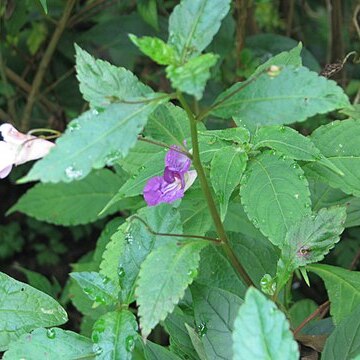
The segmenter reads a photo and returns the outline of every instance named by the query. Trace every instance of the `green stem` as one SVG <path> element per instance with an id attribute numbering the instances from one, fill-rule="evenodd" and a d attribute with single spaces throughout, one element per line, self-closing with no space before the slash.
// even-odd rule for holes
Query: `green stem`
<path id="1" fill-rule="evenodd" d="M 193 164 L 197 172 L 202 190 L 204 195 L 219 238 L 225 252 L 234 267 L 244 282 L 249 286 L 254 286 L 254 284 L 244 268 L 238 260 L 229 243 L 229 241 L 223 225 L 217 209 L 200 159 L 197 126 L 197 121 L 194 115 L 182 94 L 179 91 L 178 95 L 178 99 L 186 112 L 190 122 L 191 137 L 193 150 Z"/>

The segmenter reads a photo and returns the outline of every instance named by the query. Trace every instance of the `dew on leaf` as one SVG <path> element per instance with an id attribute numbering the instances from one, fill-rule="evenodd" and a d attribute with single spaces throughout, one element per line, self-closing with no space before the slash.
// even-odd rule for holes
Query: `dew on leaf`
<path id="1" fill-rule="evenodd" d="M 207 332 L 207 326 L 205 322 L 200 323 L 196 328 L 196 331 L 200 337 L 203 337 Z"/>
<path id="2" fill-rule="evenodd" d="M 88 287 L 84 287 L 86 288 L 83 288 L 84 293 L 89 295 L 90 294 L 92 293 L 92 289 Z"/>
<path id="3" fill-rule="evenodd" d="M 106 299 L 105 298 L 103 295 L 96 295 L 95 298 L 95 302 L 97 302 L 99 304 L 104 304 L 106 303 Z"/>
<path id="4" fill-rule="evenodd" d="M 127 244 L 131 245 L 133 243 L 134 239 L 133 235 L 129 232 L 128 231 L 125 235 L 125 240 L 127 243 Z"/>
<path id="5" fill-rule="evenodd" d="M 295 194 L 294 195 L 295 199 L 299 199 L 299 194 L 297 193 Z"/>
<path id="6" fill-rule="evenodd" d="M 285 126 L 282 126 L 279 128 L 280 132 L 285 132 L 286 128 Z"/>
<path id="7" fill-rule="evenodd" d="M 120 151 L 113 151 L 108 154 L 107 154 L 105 158 L 105 162 L 107 166 L 113 166 L 115 162 L 121 158 L 122 156 L 122 155 Z"/>
<path id="8" fill-rule="evenodd" d="M 56 329 L 51 328 L 47 329 L 47 337 L 50 339 L 55 339 L 56 335 L 55 330 Z"/>
<path id="9" fill-rule="evenodd" d="M 95 355 L 100 355 L 103 351 L 103 350 L 99 345 L 95 345 L 93 348 Z"/>
<path id="10" fill-rule="evenodd" d="M 197 276 L 198 272 L 197 269 L 191 269 L 193 270 L 189 270 L 187 274 L 193 279 Z"/>
<path id="11" fill-rule="evenodd" d="M 300 174 L 299 177 L 300 180 L 304 180 L 305 178 L 306 177 L 302 174 Z"/>
<path id="12" fill-rule="evenodd" d="M 81 128 L 80 124 L 76 121 L 72 121 L 68 126 L 68 130 L 71 132 L 78 130 Z"/>
<path id="13" fill-rule="evenodd" d="M 296 163 L 294 163 L 290 166 L 295 169 L 299 168 L 299 165 Z"/>
<path id="14" fill-rule="evenodd" d="M 126 273 L 125 274 L 125 269 L 121 266 L 119 266 L 117 273 L 119 278 L 122 278 L 120 279 L 124 278 Z"/>
<path id="15" fill-rule="evenodd" d="M 132 352 L 134 349 L 135 345 L 135 341 L 133 336 L 128 336 L 125 341 L 125 345 L 126 349 L 128 352 Z"/>
<path id="16" fill-rule="evenodd" d="M 73 180 L 79 179 L 79 178 L 83 176 L 83 174 L 82 170 L 78 170 L 73 167 L 74 166 L 70 166 L 65 169 L 65 173 L 68 179 Z"/>

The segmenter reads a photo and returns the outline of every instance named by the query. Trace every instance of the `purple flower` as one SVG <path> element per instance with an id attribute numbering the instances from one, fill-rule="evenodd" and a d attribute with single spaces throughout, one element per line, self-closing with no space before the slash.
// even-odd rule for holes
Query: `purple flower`
<path id="1" fill-rule="evenodd" d="M 154 206 L 160 203 L 170 203 L 183 197 L 186 190 L 192 185 L 196 178 L 197 174 L 195 170 L 189 170 L 191 165 L 191 160 L 183 153 L 179 152 L 180 148 L 174 145 L 167 153 L 165 159 L 165 167 L 163 176 L 157 176 L 149 179 L 144 188 L 143 195 L 144 193 L 144 198 L 148 206 Z"/>

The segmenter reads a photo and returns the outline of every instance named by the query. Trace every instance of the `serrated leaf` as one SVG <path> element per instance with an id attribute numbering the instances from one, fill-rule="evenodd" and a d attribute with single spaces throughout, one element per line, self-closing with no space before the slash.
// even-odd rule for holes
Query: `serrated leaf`
<path id="1" fill-rule="evenodd" d="M 359 180 L 360 174 L 360 151 L 358 139 L 360 138 L 360 121 L 351 120 L 336 121 L 324 126 L 320 127 L 311 134 L 311 139 L 329 161 L 344 173 L 344 177 L 334 173 L 319 163 L 309 164 L 305 168 L 307 173 L 312 176 L 318 177 L 321 181 L 326 183 L 333 187 L 338 188 L 348 194 L 352 194 L 356 196 L 360 196 L 360 184 Z"/>
<path id="2" fill-rule="evenodd" d="M 180 4 L 175 7 L 169 19 L 169 38 L 168 43 L 176 48 L 181 63 L 183 63 L 189 58 L 199 55 L 210 43 L 214 36 L 218 31 L 221 25 L 221 21 L 229 11 L 230 5 L 230 0 L 199 0 L 195 2 L 191 0 L 183 0 Z"/>
<path id="3" fill-rule="evenodd" d="M 252 129 L 262 125 L 280 125 L 303 121 L 316 114 L 321 114 L 349 105 L 349 100 L 341 88 L 333 81 L 324 78 L 304 67 L 284 66 L 276 77 L 266 73 L 250 79 L 246 82 L 235 84 L 219 96 L 212 107 L 212 113 L 222 118 L 229 118 L 233 117 L 238 126 L 246 126 Z"/>
<path id="4" fill-rule="evenodd" d="M 138 12 L 146 23 L 153 27 L 154 29 L 158 31 L 159 29 L 158 19 L 157 8 L 157 1 L 155 0 L 138 0 L 136 3 Z"/>
<path id="5" fill-rule="evenodd" d="M 301 56 L 302 46 L 303 48 L 301 41 L 297 46 L 292 49 L 288 51 L 284 51 L 274 56 L 258 67 L 254 73 L 253 76 L 260 73 L 265 70 L 269 68 L 273 65 L 280 66 L 284 66 L 291 65 L 297 67 L 302 66 L 302 60 Z"/>
<path id="6" fill-rule="evenodd" d="M 298 346 L 289 328 L 289 323 L 285 316 L 276 306 L 273 302 L 269 300 L 259 291 L 251 287 L 247 292 L 244 304 L 241 306 L 234 325 L 233 342 L 234 360 L 262 359 L 277 360 L 299 360 L 299 355 Z"/>
<path id="7" fill-rule="evenodd" d="M 207 138 L 211 142 L 215 142 L 215 139 L 217 139 L 230 142 L 234 144 L 239 145 L 246 143 L 250 141 L 250 135 L 249 131 L 245 128 L 239 127 L 234 128 L 230 128 L 219 130 L 214 130 L 200 131 L 198 132 L 200 137 Z"/>
<path id="8" fill-rule="evenodd" d="M 211 165 L 210 177 L 217 201 L 220 206 L 220 214 L 222 221 L 223 221 L 227 212 L 228 205 L 231 194 L 239 183 L 246 166 L 248 158 L 247 154 L 240 149 L 233 146 L 228 146 L 216 152 L 212 160 Z"/>
<path id="9" fill-rule="evenodd" d="M 82 179 L 89 174 L 92 168 L 100 168 L 105 166 L 111 160 L 115 157 L 119 158 L 124 157 L 128 154 L 129 149 L 133 147 L 137 141 L 137 137 L 146 123 L 151 112 L 157 107 L 158 103 L 150 102 L 151 103 L 129 104 L 113 104 L 109 106 L 101 113 L 97 115 L 92 111 L 88 111 L 75 120 L 76 128 L 70 124 L 65 134 L 58 139 L 50 154 L 35 164 L 28 174 L 22 181 L 29 181 L 40 180 L 43 182 L 69 182 Z"/>
<path id="10" fill-rule="evenodd" d="M 92 344 L 91 340 L 76 333 L 58 328 L 45 329 L 43 328 L 38 328 L 31 333 L 22 335 L 18 340 L 11 343 L 8 350 L 4 355 L 3 359 L 6 360 L 25 359 L 30 360 L 36 360 L 40 359 L 45 360 L 58 360 L 60 355 L 62 359 L 89 359 L 94 357 L 95 355 L 92 349 Z"/>
<path id="11" fill-rule="evenodd" d="M 265 152 L 250 161 L 242 179 L 240 189 L 241 199 L 245 211 L 255 226 L 275 245 L 281 246 L 284 242 L 286 234 L 292 224 L 298 221 L 304 216 L 311 213 L 310 194 L 307 181 L 303 174 L 303 171 L 291 160 L 280 157 L 269 152 Z"/>
<path id="12" fill-rule="evenodd" d="M 121 300 L 125 303 L 131 303 L 134 299 L 134 291 L 135 281 L 138 277 L 140 266 L 151 251 L 155 248 L 164 244 L 176 242 L 176 237 L 168 236 L 158 236 L 151 234 L 146 226 L 138 220 L 134 219 L 129 223 L 123 224 L 112 237 L 103 255 L 103 260 L 100 265 L 100 273 L 101 273 L 116 282 L 120 282 L 121 292 Z M 140 210 L 137 214 L 154 231 L 158 233 L 177 234 L 182 234 L 182 228 L 179 214 L 175 207 L 168 204 L 162 204 L 155 207 L 148 207 Z"/>
<path id="13" fill-rule="evenodd" d="M 322 360 L 336 360 L 340 359 L 349 360 L 355 360 L 359 358 L 360 352 L 360 305 L 358 305 L 351 314 L 344 319 L 335 329 L 328 338 L 321 356 Z"/>
<path id="14" fill-rule="evenodd" d="M 167 76 L 170 80 L 173 88 L 194 96 L 199 101 L 202 97 L 207 80 L 211 77 L 210 68 L 214 66 L 218 59 L 218 55 L 207 53 L 191 59 L 182 66 L 172 65 L 167 66 L 166 71 Z"/>
<path id="15" fill-rule="evenodd" d="M 220 150 L 224 147 L 229 146 L 229 142 L 221 139 L 215 136 L 210 136 L 209 138 L 209 131 L 208 131 L 204 134 L 200 133 L 199 136 L 199 142 L 200 158 L 202 162 L 202 163 L 206 163 L 210 162 L 218 150 Z"/>
<path id="16" fill-rule="evenodd" d="M 140 49 L 140 51 L 152 59 L 152 60 L 161 65 L 167 65 L 176 63 L 176 56 L 175 49 L 171 45 L 167 44 L 162 40 L 158 38 L 154 37 L 145 36 L 140 38 L 132 34 L 129 35 L 131 41 Z"/>
<path id="17" fill-rule="evenodd" d="M 283 126 L 267 126 L 265 127 L 261 127 L 256 133 L 253 139 L 254 149 L 266 147 L 279 151 L 287 157 L 297 160 L 310 161 L 317 161 L 342 176 L 345 175 L 334 164 L 322 155 L 319 149 L 315 147 L 310 138 L 302 135 L 292 128 Z"/>
<path id="18" fill-rule="evenodd" d="M 90 173 L 87 177 L 82 180 L 68 184 L 63 183 L 53 184 L 38 184 L 28 190 L 8 212 L 8 214 L 19 211 L 37 219 L 38 220 L 64 226 L 86 224 L 95 221 L 102 217 L 114 212 L 118 209 L 113 207 L 99 217 L 99 213 L 109 201 L 116 193 L 123 182 L 121 178 L 107 169 L 103 169 Z"/>
<path id="19" fill-rule="evenodd" d="M 9 343 L 13 341 L 23 334 L 39 327 L 52 326 L 60 325 L 64 323 L 68 320 L 65 310 L 52 298 L 46 294 L 26 284 L 13 279 L 4 273 L 0 273 L 0 351 L 6 350 Z"/>
<path id="20" fill-rule="evenodd" d="M 346 217 L 346 211 L 345 207 L 340 207 L 336 206 L 328 209 L 324 208 L 320 210 L 317 214 L 304 216 L 301 220 L 291 226 L 286 235 L 285 241 L 282 247 L 282 253 L 278 265 L 277 278 L 278 276 L 278 286 L 282 288 L 294 270 L 305 265 L 321 261 L 335 245 L 340 239 L 340 235 L 343 231 Z"/>
<path id="21" fill-rule="evenodd" d="M 103 275 L 97 272 L 73 272 L 69 274 L 79 285 L 90 300 L 94 301 L 99 304 L 104 305 L 113 305 L 117 304 L 117 290 L 116 286 L 110 279 Z"/>
<path id="22" fill-rule="evenodd" d="M 180 360 L 182 359 L 175 354 L 171 352 L 164 347 L 150 341 L 147 341 L 144 349 L 145 351 L 146 360 Z"/>
<path id="23" fill-rule="evenodd" d="M 196 325 L 208 359 L 232 359 L 232 341 L 231 336 L 233 329 L 234 322 L 240 306 L 244 300 L 229 292 L 217 288 L 206 286 L 202 286 L 195 283 L 191 288 L 194 305 L 194 310 Z"/>
<path id="24" fill-rule="evenodd" d="M 323 279 L 328 293 L 331 305 L 330 308 L 330 312 L 333 318 L 335 325 L 339 324 L 344 319 L 360 304 L 360 272 L 350 271 L 342 268 L 324 264 L 313 264 L 306 266 L 308 270 L 315 273 Z"/>
<path id="25" fill-rule="evenodd" d="M 142 264 L 140 270 L 136 291 L 137 303 L 139 306 L 139 312 L 142 335 L 146 338 L 154 327 L 161 321 L 165 319 L 166 315 L 173 310 L 174 307 L 184 294 L 185 290 L 197 274 L 197 269 L 200 258 L 200 251 L 208 244 L 205 242 L 197 241 L 178 245 L 174 242 L 160 247 L 151 252 Z"/>
<path id="26" fill-rule="evenodd" d="M 75 45 L 76 55 L 76 62 L 77 78 L 80 83 L 80 90 L 85 100 L 89 102 L 92 107 L 99 108 L 104 108 L 111 104 L 115 99 L 122 100 L 145 96 L 153 92 L 150 88 L 141 83 L 136 76 L 124 68 L 115 66 L 103 60 L 96 60 L 86 51 Z"/>
<path id="27" fill-rule="evenodd" d="M 135 316 L 129 311 L 125 309 L 106 313 L 97 320 L 93 326 L 92 339 L 94 343 L 93 350 L 97 354 L 96 359 L 103 360 L 113 359 L 130 360 L 132 359 L 132 352 L 135 346 L 135 342 L 138 336 L 137 330 L 138 328 L 137 322 Z"/>

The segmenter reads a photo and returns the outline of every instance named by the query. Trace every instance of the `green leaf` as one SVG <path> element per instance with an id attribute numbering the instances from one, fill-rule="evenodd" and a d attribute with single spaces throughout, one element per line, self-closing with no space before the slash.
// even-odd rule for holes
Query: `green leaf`
<path id="1" fill-rule="evenodd" d="M 305 169 L 309 175 L 314 176 L 333 187 L 338 188 L 348 194 L 352 194 L 356 196 L 360 196 L 360 184 L 359 180 L 360 174 L 360 149 L 358 141 L 360 137 L 360 121 L 352 120 L 345 120 L 341 121 L 336 121 L 324 126 L 319 127 L 311 136 L 313 142 L 322 153 L 335 166 L 343 172 L 345 176 L 340 176 L 330 171 L 321 164 L 317 163 L 307 165 Z"/>
<path id="2" fill-rule="evenodd" d="M 140 49 L 140 51 L 149 57 L 157 63 L 161 65 L 167 65 L 176 63 L 176 55 L 175 50 L 172 46 L 167 44 L 162 40 L 158 38 L 154 37 L 145 36 L 140 38 L 132 34 L 129 35 L 131 41 Z"/>
<path id="3" fill-rule="evenodd" d="M 301 299 L 293 304 L 289 310 L 289 316 L 292 329 L 296 329 L 302 322 L 305 319 L 313 313 L 318 307 L 317 303 L 314 301 L 310 299 Z M 313 324 L 314 320 L 309 322 L 309 324 Z"/>
<path id="4" fill-rule="evenodd" d="M 222 221 L 224 220 L 227 210 L 230 197 L 234 190 L 240 182 L 241 177 L 246 167 L 248 155 L 239 148 L 231 146 L 228 146 L 216 152 L 212 160 L 211 165 L 210 177 L 217 201 L 220 206 L 220 213 Z"/>
<path id="5" fill-rule="evenodd" d="M 239 308 L 243 301 L 237 296 L 229 292 L 209 286 L 201 286 L 196 283 L 191 287 L 194 305 L 194 311 L 197 331 L 201 338 L 208 359 L 232 359 L 232 341 L 231 336 L 233 329 L 234 321 L 238 312 Z"/>
<path id="6" fill-rule="evenodd" d="M 299 44 L 295 47 L 289 51 L 284 51 L 274 56 L 264 63 L 259 66 L 256 70 L 254 74 L 255 75 L 260 73 L 271 67 L 272 65 L 281 66 L 286 66 L 291 65 L 297 67 L 303 66 L 302 65 L 301 52 L 303 47 L 301 42 L 299 42 Z"/>
<path id="7" fill-rule="evenodd" d="M 117 289 L 114 283 L 110 279 L 103 275 L 96 272 L 73 272 L 69 274 L 79 285 L 87 296 L 93 301 L 99 304 L 106 305 L 113 305 L 117 304 Z"/>
<path id="8" fill-rule="evenodd" d="M 299 221 L 291 226 L 288 231 L 282 249 L 282 254 L 278 264 L 278 270 L 277 275 L 278 279 L 278 285 L 281 289 L 295 269 L 306 265 L 312 263 L 321 261 L 335 245 L 340 239 L 340 235 L 343 231 L 346 217 L 346 211 L 345 207 L 340 207 L 336 206 L 328 209 L 324 208 L 314 215 L 306 215 Z"/>
<path id="9" fill-rule="evenodd" d="M 38 328 L 31 333 L 22 335 L 17 341 L 11 342 L 9 349 L 4 355 L 3 359 L 6 360 L 25 359 L 30 360 L 37 360 L 41 359 L 45 360 L 58 360 L 60 355 L 62 359 L 89 359 L 94 357 L 95 355 L 92 349 L 92 343 L 90 339 L 75 333 L 71 331 L 67 331 L 59 328 L 49 328 L 51 329 Z"/>
<path id="10" fill-rule="evenodd" d="M 138 12 L 146 23 L 153 27 L 154 29 L 158 31 L 159 29 L 158 19 L 157 8 L 157 1 L 155 0 L 138 0 L 136 3 Z"/>
<path id="11" fill-rule="evenodd" d="M 139 307 L 139 312 L 142 335 L 146 338 L 154 327 L 161 321 L 165 319 L 168 313 L 172 311 L 177 302 L 182 298 L 187 287 L 197 275 L 197 269 L 200 258 L 200 252 L 208 243 L 201 241 L 184 243 L 178 245 L 174 242 L 160 247 L 150 253 L 141 266 L 137 283 L 136 294 Z"/>
<path id="12" fill-rule="evenodd" d="M 56 293 L 55 288 L 48 279 L 48 278 L 41 274 L 40 273 L 29 270 L 18 265 L 15 265 L 14 267 L 25 275 L 30 286 L 31 286 L 52 297 L 55 297 Z"/>
<path id="13" fill-rule="evenodd" d="M 283 126 L 267 126 L 265 127 L 261 127 L 256 133 L 253 139 L 254 146 L 254 150 L 260 148 L 267 147 L 279 151 L 287 157 L 297 160 L 310 161 L 317 161 L 340 175 L 345 175 L 334 164 L 322 155 L 319 149 L 312 143 L 311 139 L 302 135 L 292 128 Z"/>
<path id="14" fill-rule="evenodd" d="M 186 327 L 186 323 L 191 323 L 194 321 L 193 316 L 190 315 L 181 310 L 180 306 L 176 306 L 173 312 L 166 317 L 164 324 L 166 331 L 170 336 L 170 347 L 172 351 L 177 353 L 191 360 L 198 360 L 196 353 Z"/>
<path id="15" fill-rule="evenodd" d="M 120 100 L 124 100 L 139 97 L 143 97 L 153 92 L 150 88 L 141 83 L 136 76 L 124 68 L 114 66 L 107 62 L 102 60 L 96 60 L 86 51 L 75 45 L 76 55 L 76 62 L 77 78 L 80 83 L 80 90 L 85 100 L 89 102 L 92 107 L 99 108 L 104 108 L 111 104 L 115 99 Z"/>
<path id="16" fill-rule="evenodd" d="M 4 273 L 0 273 L 0 310 L 0 351 L 7 349 L 9 343 L 13 341 L 23 334 L 39 327 L 55 326 L 65 323 L 68 319 L 65 311 L 53 298 L 26 284 L 13 279 Z"/>
<path id="17" fill-rule="evenodd" d="M 201 189 L 191 189 L 187 191 L 186 196 L 182 200 L 180 204 L 179 209 L 181 216 L 184 234 L 193 234 L 204 235 L 210 229 L 212 225 L 212 221 L 206 201 L 204 201 L 204 197 Z"/>
<path id="18" fill-rule="evenodd" d="M 80 181 L 67 184 L 62 183 L 54 184 L 38 184 L 28 190 L 8 212 L 8 214 L 19 211 L 40 220 L 59 225 L 63 225 L 67 226 L 72 225 L 87 224 L 116 211 L 118 209 L 113 207 L 99 217 L 99 213 L 114 195 L 118 190 L 122 183 L 121 178 L 105 168 L 91 173 L 84 179 Z"/>
<path id="19" fill-rule="evenodd" d="M 306 266 L 308 270 L 315 273 L 323 279 L 328 293 L 331 305 L 330 310 L 335 325 L 339 324 L 344 319 L 360 304 L 360 272 L 350 271 L 342 268 L 324 264 L 313 264 Z"/>
<path id="20" fill-rule="evenodd" d="M 175 47 L 182 64 L 189 58 L 199 55 L 210 43 L 214 36 L 218 31 L 221 25 L 221 21 L 229 11 L 230 5 L 230 0 L 200 0 L 196 1 L 188 0 L 182 0 L 180 4 L 175 7 L 169 19 L 169 44 Z"/>
<path id="21" fill-rule="evenodd" d="M 116 311 L 107 313 L 99 318 L 95 323 L 93 327 L 92 340 L 94 343 L 93 349 L 95 353 L 97 353 L 96 359 L 103 360 L 113 359 L 130 360 L 132 359 L 132 352 L 135 346 L 135 342 L 138 336 L 137 330 L 138 328 L 137 322 L 135 316 L 130 311 L 123 309 Z"/>
<path id="22" fill-rule="evenodd" d="M 357 359 L 360 354 L 360 305 L 358 305 L 351 314 L 344 319 L 335 329 L 328 338 L 321 356 L 321 359 L 326 360 L 336 360 L 340 359 L 349 360 L 353 360 Z"/>
<path id="23" fill-rule="evenodd" d="M 199 336 L 194 329 L 187 324 L 185 324 L 185 326 L 190 337 L 193 345 L 198 355 L 200 360 L 207 360 L 205 349 L 203 344 Z"/>
<path id="24" fill-rule="evenodd" d="M 292 161 L 281 156 L 280 157 L 269 152 L 265 152 L 250 161 L 241 182 L 240 190 L 242 203 L 245 211 L 253 223 L 272 243 L 281 247 L 284 242 L 286 234 L 292 224 L 300 220 L 303 216 L 311 213 L 310 194 L 307 181 L 303 174 L 303 171 Z"/>
<path id="25" fill-rule="evenodd" d="M 171 82 L 173 88 L 194 96 L 199 101 L 202 97 L 207 80 L 211 77 L 210 68 L 214 66 L 218 59 L 218 55 L 207 53 L 193 58 L 183 65 L 182 66 L 170 65 L 166 68 L 166 73 Z"/>
<path id="26" fill-rule="evenodd" d="M 289 324 L 285 316 L 276 306 L 273 302 L 269 300 L 259 291 L 254 288 L 249 288 L 246 295 L 244 304 L 241 306 L 234 325 L 233 342 L 234 360 L 262 359 L 277 360 L 299 360 L 299 355 L 298 346 L 289 328 Z"/>
<path id="27" fill-rule="evenodd" d="M 102 263 L 100 265 L 100 273 L 106 276 L 115 282 L 120 282 L 121 292 L 121 300 L 125 303 L 131 303 L 134 299 L 134 290 L 135 282 L 138 276 L 141 265 L 152 249 L 164 244 L 176 242 L 177 237 L 167 236 L 158 236 L 151 234 L 146 226 L 140 221 L 132 218 L 131 223 L 123 224 L 112 237 L 105 250 Z M 182 234 L 182 229 L 179 212 L 174 207 L 168 204 L 162 204 L 155 207 L 148 207 L 140 210 L 137 215 L 154 231 L 158 233 L 177 234 Z"/>
<path id="28" fill-rule="evenodd" d="M 178 356 L 168 350 L 164 347 L 150 341 L 147 341 L 146 344 L 145 349 L 144 347 L 145 351 L 146 360 L 182 360 Z"/>
<path id="29" fill-rule="evenodd" d="M 252 129 L 262 125 L 274 125 L 289 124 L 303 121 L 316 114 L 321 114 L 349 105 L 349 100 L 341 88 L 333 81 L 324 78 L 304 67 L 287 66 L 282 68 L 277 76 L 268 73 L 259 74 L 243 83 L 237 83 L 220 95 L 212 106 L 212 113 L 222 118 L 229 118 L 233 117 L 238 126 L 246 126 Z"/>
<path id="30" fill-rule="evenodd" d="M 48 14 L 48 11 L 47 0 L 39 0 L 40 3 L 43 8 L 46 15 Z"/>
<path id="31" fill-rule="evenodd" d="M 169 145 L 183 146 L 186 139 L 190 138 L 190 127 L 189 120 L 184 110 L 180 107 L 176 106 L 171 103 L 167 103 L 159 106 L 150 116 L 147 124 L 145 128 L 145 136 L 153 139 L 164 142 Z"/>
<path id="32" fill-rule="evenodd" d="M 114 157 L 125 157 L 128 153 L 129 149 L 134 146 L 137 140 L 137 136 L 145 125 L 151 112 L 156 108 L 157 104 L 152 103 L 128 104 L 113 104 L 109 106 L 101 113 L 96 115 L 91 111 L 84 113 L 75 121 L 76 127 L 69 125 L 68 130 L 56 142 L 57 146 L 53 148 L 48 156 L 37 162 L 26 177 L 21 180 L 26 181 L 40 180 L 43 182 L 69 182 L 82 179 L 90 172 L 92 168 L 101 168 L 108 164 L 111 159 L 111 163 Z"/>
<path id="33" fill-rule="evenodd" d="M 250 135 L 249 131 L 245 128 L 239 127 L 234 128 L 230 128 L 219 130 L 215 130 L 199 131 L 199 136 L 203 138 L 207 138 L 209 142 L 216 142 L 217 139 L 224 141 L 227 141 L 233 144 L 240 145 L 246 143 L 250 141 Z"/>

